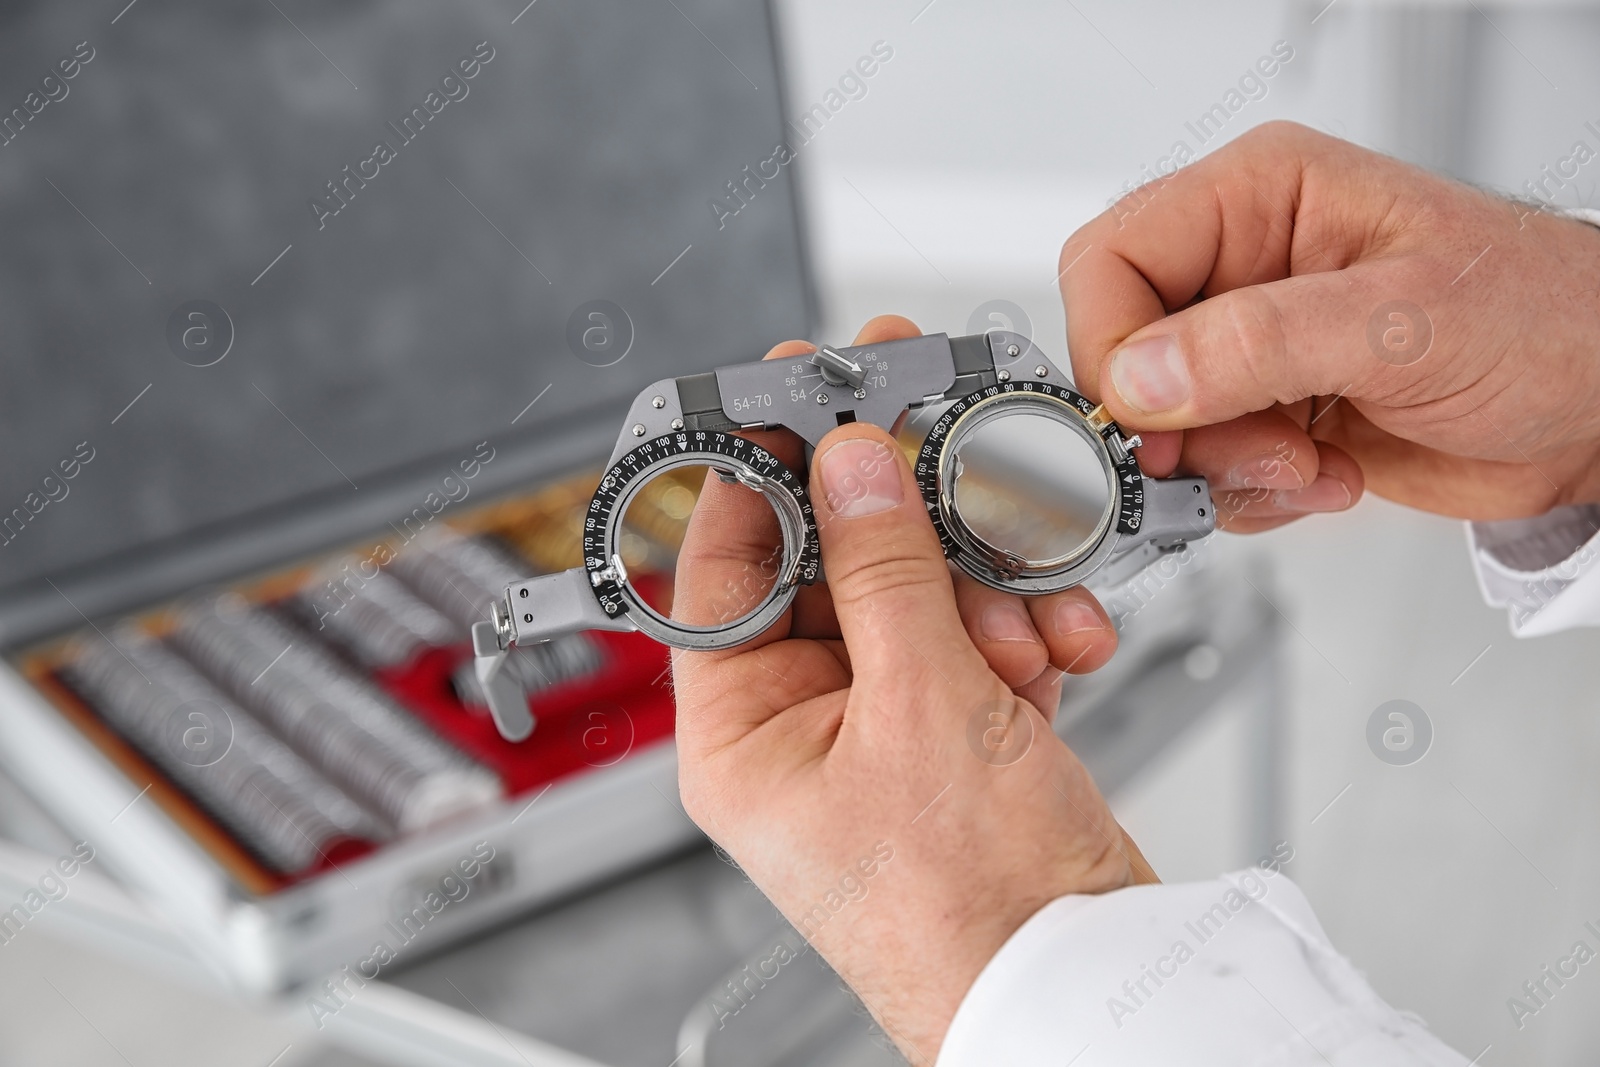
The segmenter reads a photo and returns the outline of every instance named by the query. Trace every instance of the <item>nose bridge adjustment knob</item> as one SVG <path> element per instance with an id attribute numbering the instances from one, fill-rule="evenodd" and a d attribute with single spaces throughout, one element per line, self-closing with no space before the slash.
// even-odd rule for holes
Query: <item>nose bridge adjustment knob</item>
<path id="1" fill-rule="evenodd" d="M 836 386 L 847 386 L 853 389 L 861 389 L 864 385 L 866 377 L 866 369 L 858 362 L 846 356 L 829 346 L 822 346 L 814 356 L 813 361 L 819 368 L 825 381 Z"/>

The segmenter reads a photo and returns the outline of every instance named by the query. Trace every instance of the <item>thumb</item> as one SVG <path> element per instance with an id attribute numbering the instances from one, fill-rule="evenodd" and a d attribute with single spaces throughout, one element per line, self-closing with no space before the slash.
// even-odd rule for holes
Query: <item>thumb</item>
<path id="1" fill-rule="evenodd" d="M 1386 392 L 1424 377 L 1432 365 L 1413 366 L 1433 343 L 1433 324 L 1426 310 L 1409 301 L 1390 297 L 1405 295 L 1393 269 L 1364 265 L 1338 272 L 1320 272 L 1237 289 L 1213 296 L 1136 331 L 1100 367 L 1099 387 L 1114 417 L 1136 429 L 1165 430 L 1211 425 L 1276 405 L 1331 394 L 1370 400 L 1374 388 Z"/>
<path id="2" fill-rule="evenodd" d="M 836 429 L 821 441 L 813 462 L 813 496 L 825 572 L 858 689 L 928 687 L 954 683 L 970 686 L 987 673 L 987 666 L 970 640 L 960 618 L 950 571 L 909 465 L 892 437 L 882 430 L 864 423 Z"/>

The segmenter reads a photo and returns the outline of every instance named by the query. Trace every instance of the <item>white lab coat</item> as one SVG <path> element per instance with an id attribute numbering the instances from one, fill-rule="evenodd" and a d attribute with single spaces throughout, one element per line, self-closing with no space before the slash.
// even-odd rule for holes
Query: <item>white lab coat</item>
<path id="1" fill-rule="evenodd" d="M 1418 1019 L 1384 1003 L 1357 969 L 1332 946 L 1301 890 L 1284 874 L 1255 867 L 1202 883 L 1139 886 L 1101 895 L 1070 895 L 1053 901 L 1022 926 L 986 966 L 959 1006 L 936 1067 L 1134 1067 L 1287 1065 L 1291 1067 L 1466 1066 L 1469 1060 L 1434 1037 Z M 1483 591 L 1490 604 L 1507 607 L 1515 634 L 1529 636 L 1600 621 L 1600 507 L 1566 508 L 1536 520 L 1471 525 L 1469 538 Z"/>

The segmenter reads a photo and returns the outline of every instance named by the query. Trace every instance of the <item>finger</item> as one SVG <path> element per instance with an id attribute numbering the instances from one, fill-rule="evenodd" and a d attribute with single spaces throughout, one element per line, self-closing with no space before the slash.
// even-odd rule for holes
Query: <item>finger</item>
<path id="1" fill-rule="evenodd" d="M 820 700 L 851 684 L 850 652 L 843 643 L 828 584 L 820 584 L 798 590 L 793 608 L 761 636 L 738 647 L 706 654 L 674 651 L 672 667 L 678 700 L 678 743 L 686 756 L 686 766 L 694 766 L 694 755 L 724 747 L 781 718 L 806 735 L 787 746 L 795 759 L 829 744 L 830 705 Z M 719 548 L 714 510 L 696 508 L 680 559 L 680 589 L 694 590 L 699 574 L 740 565 Z M 746 435 L 798 471 L 805 455 L 805 443 L 788 429 Z M 898 315 L 881 315 L 860 328 L 856 345 L 918 335 L 917 325 Z M 765 358 L 789 358 L 814 352 L 809 341 L 786 341 L 770 350 Z M 789 637 L 814 638 L 781 644 L 782 657 L 765 647 Z M 709 489 L 713 500 L 731 488 L 715 483 Z M 685 557 L 699 566 L 683 569 Z"/>
<path id="2" fill-rule="evenodd" d="M 805 443 L 799 436 L 786 429 L 768 431 L 742 432 L 740 434 L 765 448 L 791 469 L 798 472 L 804 469 L 805 459 Z M 805 340 L 790 340 L 772 347 L 763 357 L 763 361 L 805 356 L 815 352 L 815 345 Z"/>
<path id="3" fill-rule="evenodd" d="M 776 587 L 783 569 L 784 535 L 775 510 L 763 495 L 735 481 L 727 481 L 714 467 L 705 473 L 689 518 L 677 561 L 671 615 L 674 621 L 693 627 L 721 627 L 739 621 L 763 606 Z M 766 635 L 784 636 L 787 625 L 770 627 Z"/>
<path id="4" fill-rule="evenodd" d="M 798 590 L 791 614 L 791 620 L 788 633 L 790 637 L 809 639 L 839 639 L 840 632 L 830 593 L 826 582 L 819 582 L 810 586 L 802 586 Z"/>
<path id="5" fill-rule="evenodd" d="M 1046 641 L 1050 664 L 1054 671 L 1069 674 L 1084 674 L 1097 670 L 1109 661 L 1117 649 L 1118 637 L 1115 627 L 1095 596 L 1087 589 L 1077 587 L 1054 594 L 1028 599 L 1027 605 L 1036 628 Z"/>
<path id="6" fill-rule="evenodd" d="M 705 755 L 726 749 L 780 719 L 799 720 L 789 730 L 808 730 L 818 714 L 827 715 L 827 698 L 837 699 L 850 682 L 849 664 L 837 641 L 785 641 L 780 643 L 747 645 L 736 655 L 674 649 L 672 654 L 677 742 L 685 767 L 699 763 Z M 816 752 L 789 751 L 790 758 L 801 762 Z"/>
<path id="7" fill-rule="evenodd" d="M 1144 188 L 1074 234 L 1063 250 L 1062 289 L 1076 380 L 1107 403 L 1115 417 L 1137 429 L 1172 429 L 1218 422 L 1277 403 L 1342 392 L 1359 398 L 1377 377 L 1390 389 L 1424 372 L 1398 373 L 1369 349 L 1364 333 L 1373 307 L 1435 280 L 1403 255 L 1347 268 L 1395 241 L 1391 230 L 1361 214 L 1382 220 L 1385 204 L 1362 202 L 1367 190 L 1397 183 L 1441 196 L 1461 196 L 1460 188 L 1302 127 L 1277 122 L 1257 129 L 1194 165 Z M 1341 211 L 1301 211 L 1305 202 L 1339 199 Z"/>
<path id="8" fill-rule="evenodd" d="M 852 344 L 856 346 L 881 343 L 885 341 L 920 336 L 922 330 L 911 320 L 901 315 L 887 314 L 874 317 L 863 325 Z"/>
<path id="9" fill-rule="evenodd" d="M 992 588 L 961 572 L 954 572 L 953 577 L 958 610 L 969 636 L 990 667 L 1008 687 L 1015 689 L 1037 678 L 1049 664 L 1049 649 L 1022 597 Z"/>
<path id="10" fill-rule="evenodd" d="M 882 429 L 865 424 L 851 424 L 832 431 L 822 441 L 813 462 L 813 503 L 817 516 L 823 559 L 842 633 L 855 669 L 854 690 L 865 694 L 862 708 L 905 706 L 900 695 L 907 689 L 956 686 L 955 700 L 927 701 L 927 706 L 964 707 L 993 692 L 994 676 L 967 634 L 957 603 L 950 572 L 909 466 L 895 441 Z M 874 692 L 883 693 L 888 699 L 873 700 Z"/>
<path id="11" fill-rule="evenodd" d="M 1250 286 L 1222 293 L 1137 329 L 1099 364 L 1094 380 L 1101 399 L 1118 421 L 1134 429 L 1171 430 L 1210 425 L 1312 397 L 1341 395 L 1354 399 L 1380 399 L 1419 382 L 1428 369 L 1396 366 L 1377 357 L 1368 342 L 1365 324 L 1385 293 L 1403 292 L 1411 286 L 1391 263 L 1377 263 Z"/>
<path id="12" fill-rule="evenodd" d="M 780 568 L 782 536 L 775 512 L 764 498 L 741 485 L 708 475 L 691 514 L 679 556 L 672 613 L 675 620 L 701 627 L 734 621 L 757 609 L 771 591 Z M 794 608 L 741 648 L 752 648 L 791 636 L 834 639 L 839 635 L 824 593 L 804 589 Z M 778 429 L 740 433 L 797 472 L 804 466 L 805 442 L 790 430 Z M 915 324 L 899 316 L 881 316 L 866 323 L 855 343 L 870 343 L 919 333 Z M 801 339 L 776 344 L 762 359 L 790 359 L 815 352 L 815 345 Z"/>
<path id="13" fill-rule="evenodd" d="M 1068 310 L 1069 347 L 1079 383 L 1096 382 L 1103 359 L 1136 330 L 1199 298 L 1291 276 L 1297 266 L 1307 271 L 1337 269 L 1355 260 L 1364 245 L 1339 232 L 1297 235 L 1293 227 L 1307 173 L 1315 167 L 1328 183 L 1348 174 L 1369 157 L 1355 156 L 1343 142 L 1291 124 L 1276 123 L 1257 128 L 1195 164 L 1137 190 L 1074 233 L 1062 250 L 1061 291 Z"/>
<path id="14" fill-rule="evenodd" d="M 1032 692 L 1021 689 L 1047 673 L 1058 681 L 1063 673 L 1081 674 L 1096 670 L 1109 661 L 1117 646 L 1117 631 L 1095 597 L 1087 589 L 1077 588 L 1046 596 L 1023 597 L 991 588 L 960 572 L 953 574 L 958 608 L 969 636 L 994 672 L 1010 687 L 1032 700 Z"/>
<path id="15" fill-rule="evenodd" d="M 1221 424 L 1195 428 L 1184 433 L 1179 466 L 1186 472 L 1207 478 L 1214 492 L 1245 489 L 1292 490 L 1310 484 L 1318 474 L 1318 453 L 1305 429 L 1278 410 L 1269 410 L 1244 415 Z"/>
<path id="16" fill-rule="evenodd" d="M 782 532 L 775 513 L 764 497 L 737 483 L 727 483 L 708 472 L 689 518 L 678 556 L 672 610 L 673 619 L 692 625 L 713 625 L 735 621 L 758 607 L 772 588 L 781 567 Z M 740 434 L 771 453 L 793 471 L 803 470 L 804 442 L 787 430 L 745 432 Z M 787 358 L 815 351 L 809 341 L 786 341 L 770 349 L 764 359 Z M 791 627 L 788 612 L 749 644 L 755 645 L 785 638 Z"/>
<path id="17" fill-rule="evenodd" d="M 1178 467 L 1184 436 L 1184 431 L 1160 431 L 1150 430 L 1139 434 L 1142 444 L 1135 449 L 1135 455 L 1142 471 L 1151 477 L 1162 478 L 1171 476 Z"/>
<path id="18" fill-rule="evenodd" d="M 1061 701 L 1061 696 L 1065 675 L 1059 669 L 1048 668 L 1037 677 L 1020 687 L 1014 687 L 1015 695 L 1029 702 L 1040 711 L 1046 722 L 1053 726 Z"/>
<path id="19" fill-rule="evenodd" d="M 681 694 L 693 693 L 695 704 L 714 707 L 735 706 L 733 721 L 719 723 L 719 736 L 737 736 L 796 702 L 844 687 L 849 680 L 849 656 L 837 643 L 840 630 L 827 585 L 798 589 L 794 606 L 761 634 L 734 649 L 674 655 L 674 677 Z M 733 583 L 747 583 L 752 571 L 764 578 L 763 566 L 770 558 L 770 543 L 765 541 L 771 509 L 764 500 L 742 487 L 709 478 L 691 517 L 679 557 L 674 613 L 703 616 L 725 610 L 725 604 L 711 603 Z M 809 670 L 774 675 L 770 657 L 744 656 L 792 636 L 827 641 Z M 805 442 L 787 429 L 743 434 L 797 471 L 802 469 Z M 901 316 L 880 316 L 869 321 L 858 334 L 858 345 L 919 334 L 918 326 Z M 764 359 L 791 358 L 813 352 L 815 346 L 801 339 L 774 345 Z M 812 650 L 801 648 L 790 655 L 813 658 Z M 727 700 L 732 692 L 747 699 Z"/>
<path id="20" fill-rule="evenodd" d="M 1360 465 L 1340 447 L 1325 441 L 1313 442 L 1316 453 L 1315 466 L 1318 473 L 1310 482 L 1301 487 L 1272 489 L 1259 486 L 1251 488 L 1219 491 L 1214 494 L 1215 513 L 1219 525 L 1234 532 L 1254 532 L 1265 527 L 1260 524 L 1267 520 L 1274 526 L 1307 514 L 1347 510 L 1359 501 L 1365 489 L 1365 479 Z"/>
<path id="21" fill-rule="evenodd" d="M 840 632 L 826 583 L 821 583 L 798 590 L 786 636 L 812 639 L 837 639 Z M 917 324 L 902 316 L 882 315 L 869 320 L 858 332 L 853 345 L 880 343 L 884 341 L 921 335 Z M 749 436 L 762 438 L 760 442 L 793 469 L 801 470 L 804 454 L 804 442 L 790 431 L 784 430 Z M 767 360 L 789 358 L 814 352 L 816 347 L 807 341 L 795 340 L 775 345 L 763 358 Z"/>

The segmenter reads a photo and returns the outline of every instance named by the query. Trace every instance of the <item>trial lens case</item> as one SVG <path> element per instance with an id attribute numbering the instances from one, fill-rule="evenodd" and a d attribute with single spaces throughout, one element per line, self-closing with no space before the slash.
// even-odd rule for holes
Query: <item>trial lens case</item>
<path id="1" fill-rule="evenodd" d="M 420 1 L 279 13 L 178 0 L 90 26 L 57 5 L 20 5 L 0 14 L 0 63 L 27 70 L 87 45 L 94 54 L 0 152 L 0 226 L 8 235 L 0 282 L 0 512 L 13 516 L 0 550 L 0 765 L 71 833 L 92 843 L 104 868 L 173 923 L 220 975 L 249 992 L 286 989 L 365 959 L 447 875 L 470 887 L 429 917 L 426 946 L 435 948 L 698 839 L 678 805 L 665 658 L 646 641 L 608 645 L 605 671 L 547 704 L 533 740 L 492 754 L 505 794 L 497 801 L 296 879 L 266 878 L 192 798 L 51 680 L 66 639 L 104 640 L 129 618 L 160 633 L 173 607 L 225 589 L 265 603 L 384 543 L 398 551 L 434 523 L 536 549 L 581 501 L 588 471 L 603 459 L 627 400 L 649 381 L 750 358 L 815 321 L 792 166 L 731 219 L 709 206 L 786 135 L 773 11 L 754 0 L 697 0 L 646 8 L 616 0 L 572 6 L 438 8 Z M 566 747 L 599 692 L 639 720 L 616 759 L 574 760 Z M 581 342 L 594 302 L 605 301 L 620 339 L 597 354 Z M 467 646 L 431 652 L 439 686 Z M 436 701 L 423 723 L 462 713 Z"/>

